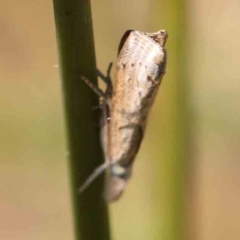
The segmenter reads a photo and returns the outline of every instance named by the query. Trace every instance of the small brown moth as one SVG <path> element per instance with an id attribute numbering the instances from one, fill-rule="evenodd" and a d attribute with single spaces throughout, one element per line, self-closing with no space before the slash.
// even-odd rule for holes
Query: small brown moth
<path id="1" fill-rule="evenodd" d="M 154 33 L 148 33 L 131 30 L 127 30 L 123 36 L 120 43 L 116 65 L 115 78 L 113 85 L 110 79 L 108 70 L 108 76 L 103 78 L 107 83 L 107 88 L 105 93 L 101 90 L 91 84 L 92 83 L 81 74 L 81 78 L 103 99 L 102 107 L 103 111 L 101 134 L 101 140 L 105 158 L 105 163 L 96 169 L 92 175 L 87 180 L 80 189 L 80 193 L 102 172 L 107 168 L 107 175 L 105 191 L 105 198 L 107 202 L 112 202 L 118 199 L 121 195 L 131 175 L 133 163 L 143 138 L 149 111 L 152 105 L 161 82 L 161 80 L 165 72 L 167 56 L 164 47 L 167 37 L 167 33 L 164 29 Z"/>

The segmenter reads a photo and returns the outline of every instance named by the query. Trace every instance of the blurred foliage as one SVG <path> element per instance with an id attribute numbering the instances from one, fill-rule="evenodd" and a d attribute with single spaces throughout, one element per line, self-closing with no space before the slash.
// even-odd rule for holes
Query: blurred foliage
<path id="1" fill-rule="evenodd" d="M 158 211 L 158 218 L 163 219 L 156 224 L 158 227 L 158 239 L 175 240 L 182 240 L 186 239 L 187 221 L 186 215 L 187 185 L 186 186 L 188 163 L 188 142 L 190 130 L 188 104 L 189 100 L 188 95 L 188 81 L 186 69 L 187 69 L 186 54 L 186 31 L 186 4 L 184 0 L 158 0 L 154 9 L 155 22 L 153 22 L 154 29 L 162 26 L 168 31 L 169 37 L 167 42 L 168 64 L 166 74 L 160 92 L 160 101 L 156 103 L 156 108 L 159 108 L 159 115 L 154 116 L 158 126 L 157 133 L 154 141 L 157 147 L 152 157 L 160 160 L 156 165 L 155 175 L 157 173 L 158 179 L 155 188 L 158 198 L 158 203 L 156 208 Z"/>

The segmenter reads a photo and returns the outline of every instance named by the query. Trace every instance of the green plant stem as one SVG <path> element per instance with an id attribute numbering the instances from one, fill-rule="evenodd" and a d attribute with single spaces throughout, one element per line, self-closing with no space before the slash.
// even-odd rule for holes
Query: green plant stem
<path id="1" fill-rule="evenodd" d="M 159 28 L 164 28 L 168 31 L 169 37 L 166 46 L 168 54 L 167 72 L 161 87 L 161 112 L 158 123 L 162 130 L 161 137 L 157 154 L 160 158 L 158 163 L 159 187 L 158 191 L 160 200 L 158 206 L 159 210 L 159 214 L 162 218 L 161 226 L 158 234 L 159 239 L 170 240 L 185 240 L 187 224 L 186 219 L 186 206 L 187 184 L 188 154 L 189 126 L 188 95 L 186 71 L 186 31 L 186 15 L 185 0 L 160 0 L 156 8 L 156 21 Z"/>
<path id="2" fill-rule="evenodd" d="M 64 99 L 68 141 L 68 147 L 72 193 L 73 210 L 75 229 L 75 239 L 78 240 L 109 240 L 108 209 L 102 197 L 103 187 L 103 176 L 93 183 L 83 194 L 79 195 L 78 190 L 80 186 L 93 170 L 103 162 L 102 153 L 99 142 L 99 131 L 98 112 L 92 109 L 99 105 L 98 98 L 92 91 L 79 77 L 81 72 L 97 86 L 95 54 L 94 47 L 90 0 L 53 0 L 54 8 L 58 49 L 60 70 Z"/>

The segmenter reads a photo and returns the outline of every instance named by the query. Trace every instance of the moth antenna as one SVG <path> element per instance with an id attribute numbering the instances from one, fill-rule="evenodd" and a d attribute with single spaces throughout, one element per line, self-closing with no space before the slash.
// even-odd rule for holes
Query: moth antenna
<path id="1" fill-rule="evenodd" d="M 110 77 L 110 73 L 113 65 L 113 62 L 110 62 L 107 70 L 107 77 L 111 78 Z"/>
<path id="2" fill-rule="evenodd" d="M 94 171 L 87 179 L 79 189 L 78 192 L 81 194 L 95 179 L 99 176 L 109 167 L 110 163 L 107 162 L 103 164 L 96 168 Z"/>
<path id="3" fill-rule="evenodd" d="M 95 92 L 98 96 L 104 98 L 102 99 L 107 99 L 107 97 L 105 93 L 99 88 L 96 86 L 88 79 L 82 74 L 80 74 L 80 76 L 81 80 L 82 80 Z"/>

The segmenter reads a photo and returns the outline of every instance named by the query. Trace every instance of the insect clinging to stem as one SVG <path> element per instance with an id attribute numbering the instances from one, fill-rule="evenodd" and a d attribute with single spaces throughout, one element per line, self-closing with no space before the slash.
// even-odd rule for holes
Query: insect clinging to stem
<path id="1" fill-rule="evenodd" d="M 105 170 L 107 170 L 107 176 L 105 188 L 105 198 L 107 202 L 112 202 L 118 199 L 122 194 L 131 175 L 134 160 L 137 154 L 143 138 L 147 121 L 147 116 L 157 94 L 162 78 L 165 73 L 167 56 L 164 46 L 168 35 L 165 29 L 152 33 L 141 32 L 132 30 L 127 30 L 123 36 L 119 44 L 118 55 L 116 63 L 114 80 L 113 84 L 109 76 L 110 68 L 106 77 L 98 73 L 106 83 L 107 87 L 105 92 L 95 86 L 85 77 L 81 74 L 81 79 L 89 85 L 102 99 L 101 137 L 101 141 L 105 159 L 105 163 L 100 166 L 95 170 L 81 187 L 80 192 L 87 188 L 92 181 Z"/>

